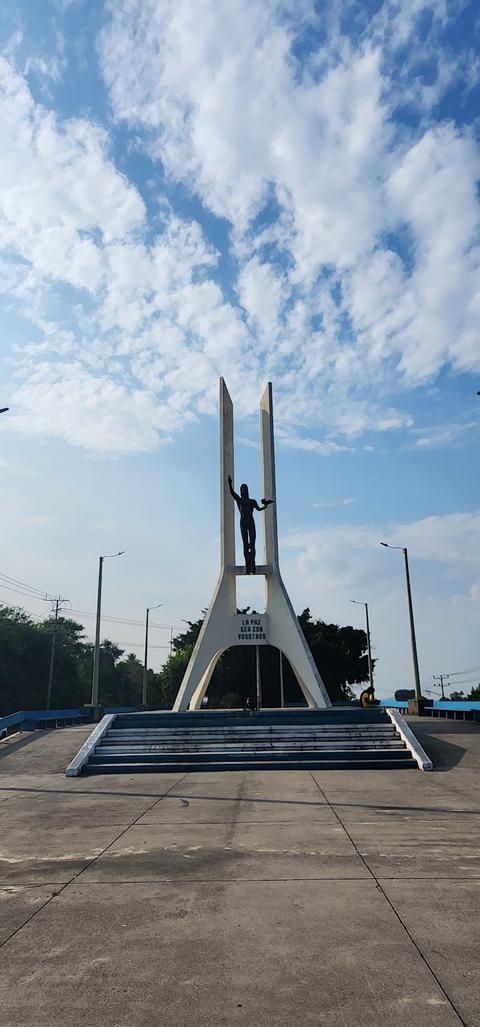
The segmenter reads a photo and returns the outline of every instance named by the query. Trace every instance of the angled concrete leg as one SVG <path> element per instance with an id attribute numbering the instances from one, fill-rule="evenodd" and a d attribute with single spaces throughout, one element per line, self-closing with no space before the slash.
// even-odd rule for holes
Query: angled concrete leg
<path id="1" fill-rule="evenodd" d="M 202 677 L 199 684 L 190 701 L 190 710 L 200 710 L 202 707 L 202 703 L 217 663 L 224 650 L 220 650 L 210 662 L 206 671 Z"/>
<path id="2" fill-rule="evenodd" d="M 325 708 L 331 705 L 328 695 L 299 624 L 280 576 L 276 576 L 273 580 L 267 582 L 267 608 L 269 619 L 269 643 L 281 650 L 288 660 L 297 679 L 308 706 L 312 708 Z"/>
<path id="3" fill-rule="evenodd" d="M 217 661 L 222 652 L 231 644 L 232 630 L 232 613 L 235 613 L 235 604 L 232 610 L 232 583 L 227 575 L 223 575 L 220 581 L 196 643 L 173 707 L 174 712 L 184 711 L 189 708 L 199 709 Z"/>

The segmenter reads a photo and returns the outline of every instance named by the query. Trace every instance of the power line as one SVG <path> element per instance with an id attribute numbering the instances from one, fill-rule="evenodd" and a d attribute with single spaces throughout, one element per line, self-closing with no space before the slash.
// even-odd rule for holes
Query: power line
<path id="1" fill-rule="evenodd" d="M 466 679 L 462 679 L 459 681 L 452 682 L 455 686 L 456 687 L 471 684 L 479 683 L 479 677 L 475 677 L 475 678 Z"/>
<path id="2" fill-rule="evenodd" d="M 135 648 L 143 649 L 144 642 L 135 642 L 115 639 L 105 638 L 104 637 L 103 641 L 108 641 L 114 644 L 118 645 L 131 646 Z M 158 649 L 169 649 L 171 645 L 167 644 L 149 644 L 149 648 Z M 94 640 L 90 637 L 90 639 L 87 635 L 87 641 L 93 643 Z"/>
<path id="3" fill-rule="evenodd" d="M 130 626 L 137 626 L 144 627 L 143 621 L 127 621 L 120 618 L 115 618 L 106 616 L 102 616 L 102 621 L 109 621 L 113 623 L 121 623 Z M 32 611 L 22 607 L 33 619 L 41 623 L 45 618 L 36 611 Z M 156 624 L 154 623 L 149 626 L 160 629 L 172 630 L 176 625 L 164 624 Z M 70 608 L 68 612 L 81 614 L 95 618 L 95 614 L 90 614 Z M 170 644 L 158 645 L 151 644 L 153 648 L 170 648 Z M 134 645 L 140 648 L 143 646 L 143 643 L 122 642 L 121 644 L 125 644 Z M 6 606 L 6 604 L 0 601 L 0 606 Z M 52 598 L 48 600 L 54 602 L 57 601 Z M 92 639 L 87 637 L 87 641 Z M 0 589 L 2 588 L 0 583 Z"/>
<path id="4" fill-rule="evenodd" d="M 52 595 L 47 590 L 39 589 L 35 586 L 33 586 L 7 575 L 0 573 L 0 579 L 1 579 L 9 584 L 1 587 L 15 586 L 16 589 L 26 589 L 32 597 L 38 596 L 38 598 L 44 598 Z"/>
<path id="5" fill-rule="evenodd" d="M 45 593 L 41 595 L 37 595 L 36 593 L 30 592 L 11 586 L 6 585 L 0 582 L 0 589 L 10 591 L 28 598 L 37 600 L 42 601 L 54 601 L 54 597 L 50 593 Z"/>
<path id="6" fill-rule="evenodd" d="M 476 672 L 480 672 L 480 665 L 475 666 L 461 671 L 452 672 L 446 676 L 451 677 L 456 677 L 461 676 L 464 674 L 472 673 Z"/>
<path id="7" fill-rule="evenodd" d="M 7 575 L 0 573 L 0 590 L 5 590 L 32 599 L 43 601 L 55 602 L 56 598 L 53 594 L 22 582 Z M 102 621 L 114 623 L 120 623 L 129 626 L 135 626 L 144 627 L 144 621 L 131 618 L 114 617 L 107 615 L 102 615 Z M 149 627 L 161 629 L 170 630 L 174 628 L 181 630 L 181 625 L 163 624 L 151 622 Z M 95 619 L 97 615 L 92 612 L 80 610 L 70 607 L 70 612 L 85 617 Z M 34 616 L 38 616 L 37 612 L 29 611 L 25 611 L 33 614 Z M 9 582 L 9 585 L 3 582 Z"/>
<path id="8" fill-rule="evenodd" d="M 116 623 L 121 623 L 130 626 L 139 626 L 143 628 L 146 623 L 142 620 L 137 620 L 130 618 L 113 617 L 102 613 L 102 622 L 105 621 Z M 72 608 L 70 612 L 89 618 L 96 619 L 96 613 L 84 611 Z M 150 622 L 150 627 L 162 628 L 169 629 L 173 627 L 180 629 L 180 625 L 162 624 Z"/>

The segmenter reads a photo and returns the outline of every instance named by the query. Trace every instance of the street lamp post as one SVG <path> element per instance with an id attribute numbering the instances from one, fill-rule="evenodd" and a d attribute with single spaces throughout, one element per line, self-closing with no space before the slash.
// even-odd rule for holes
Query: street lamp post
<path id="1" fill-rule="evenodd" d="M 352 600 L 351 602 L 358 605 L 362 605 L 365 607 L 366 619 L 367 646 L 368 660 L 368 667 L 369 685 L 373 688 L 373 668 L 371 650 L 370 628 L 369 623 L 368 603 Z"/>
<path id="2" fill-rule="evenodd" d="M 99 566 L 97 596 L 96 623 L 94 652 L 92 681 L 91 704 L 92 708 L 98 706 L 99 692 L 99 669 L 100 647 L 101 604 L 102 591 L 103 563 L 104 559 L 117 557 L 124 554 L 124 550 L 117 553 L 104 555 L 99 557 Z"/>
<path id="3" fill-rule="evenodd" d="M 418 710 L 420 714 L 422 698 L 419 671 L 413 608 L 407 547 L 392 546 L 384 542 L 379 543 L 386 548 L 401 550 L 404 556 L 406 583 L 410 630 L 415 689 L 415 693 Z"/>
<path id="4" fill-rule="evenodd" d="M 144 663 L 142 681 L 142 706 L 147 706 L 147 676 L 148 654 L 148 642 L 149 620 L 149 611 L 155 609 L 159 608 L 164 605 L 161 603 L 146 609 L 145 634 Z"/>

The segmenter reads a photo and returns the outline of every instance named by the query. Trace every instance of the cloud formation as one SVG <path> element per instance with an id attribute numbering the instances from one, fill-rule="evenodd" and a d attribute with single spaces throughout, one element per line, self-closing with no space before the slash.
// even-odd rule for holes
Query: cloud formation
<path id="1" fill-rule="evenodd" d="M 387 0 L 373 18 L 338 1 L 320 13 L 314 3 L 266 2 L 198 0 L 123 0 L 107 4 L 107 18 L 96 45 L 114 122 L 105 128 L 84 117 L 63 119 L 34 99 L 24 76 L 6 59 L 0 65 L 0 120 L 4 158 L 0 181 L 0 231 L 5 287 L 32 323 L 32 341 L 15 360 L 21 380 L 13 400 L 21 408 L 17 428 L 59 435 L 82 447 L 109 452 L 151 450 L 190 420 L 215 409 L 218 375 L 226 376 L 242 417 L 253 413 L 266 378 L 275 382 L 279 436 L 284 445 L 326 454 L 348 450 L 362 432 L 409 429 L 413 418 L 404 409 L 411 389 L 432 380 L 444 367 L 466 372 L 480 367 L 477 327 L 480 308 L 478 146 L 470 129 L 438 115 L 438 104 L 452 82 L 455 63 L 442 35 L 451 15 L 447 4 Z M 113 142 L 123 132 L 129 147 L 148 154 L 159 173 L 151 190 L 132 182 L 116 167 Z M 167 196 L 179 185 L 200 204 L 198 221 Z M 416 69 L 421 56 L 435 67 L 427 85 Z M 458 66 L 468 88 L 469 56 L 463 53 Z M 430 10 L 429 31 L 417 42 L 422 15 Z"/>

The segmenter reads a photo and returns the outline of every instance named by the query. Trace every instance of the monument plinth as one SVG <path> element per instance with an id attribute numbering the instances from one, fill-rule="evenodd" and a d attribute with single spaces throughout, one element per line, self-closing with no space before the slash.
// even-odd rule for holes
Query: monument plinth
<path id="1" fill-rule="evenodd" d="M 276 495 L 272 384 L 268 383 L 260 403 L 260 430 L 263 496 L 273 501 L 263 509 L 264 523 L 264 564 L 247 563 L 247 567 L 237 565 L 235 550 L 235 501 L 229 484 L 234 478 L 233 405 L 223 378 L 220 383 L 220 474 L 221 496 L 221 564 L 219 580 L 173 707 L 175 712 L 200 709 L 217 661 L 226 649 L 235 645 L 271 645 L 280 649 L 290 664 L 309 707 L 314 709 L 330 707 L 331 703 L 300 627 L 281 577 L 279 566 Z M 253 565 L 255 574 L 265 576 L 265 614 L 244 615 L 237 614 L 236 577 L 251 571 Z"/>

